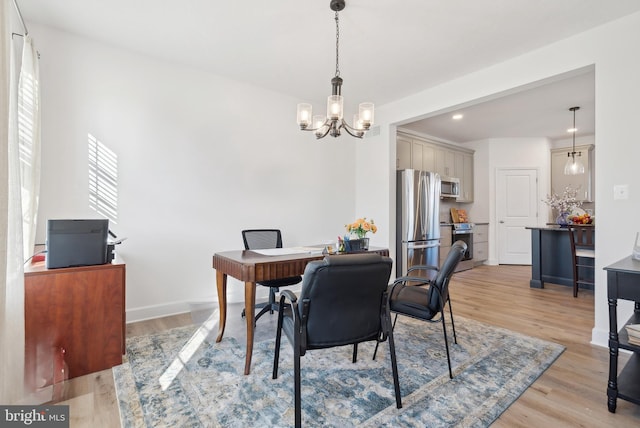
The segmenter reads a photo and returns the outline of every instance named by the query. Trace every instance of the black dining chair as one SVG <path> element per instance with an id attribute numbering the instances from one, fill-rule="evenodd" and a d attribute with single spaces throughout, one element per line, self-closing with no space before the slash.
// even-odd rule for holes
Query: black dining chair
<path id="1" fill-rule="evenodd" d="M 453 333 L 454 343 L 457 343 L 453 314 L 449 297 L 449 282 L 457 266 L 467 250 L 467 244 L 459 240 L 453 244 L 440 268 L 432 266 L 415 265 L 408 269 L 407 275 L 396 279 L 389 288 L 389 309 L 396 314 L 393 323 L 394 328 L 399 314 L 425 321 L 442 323 L 450 379 L 453 378 L 444 312 L 446 303 L 448 303 Z M 419 270 L 426 271 L 435 271 L 436 275 L 430 280 L 420 276 L 412 276 L 411 273 Z M 377 350 L 377 345 L 374 354 L 374 360 Z"/>
<path id="2" fill-rule="evenodd" d="M 594 286 L 595 256 L 595 228 L 591 225 L 571 225 L 569 228 L 569 237 L 571 249 L 573 268 L 573 297 L 577 297 L 578 291 L 580 285 Z"/>
<path id="3" fill-rule="evenodd" d="M 282 235 L 280 229 L 248 229 L 242 231 L 242 235 L 245 249 L 250 250 L 282 248 Z M 256 283 L 262 286 L 269 287 L 269 297 L 268 301 L 264 303 L 256 304 L 255 308 L 261 308 L 261 310 L 255 317 L 255 322 L 263 315 L 268 312 L 272 314 L 280 308 L 276 299 L 276 294 L 281 287 L 289 286 L 297 284 L 301 282 L 302 276 L 294 276 L 260 282 Z M 246 317 L 245 309 L 243 309 L 241 316 Z"/>
<path id="4" fill-rule="evenodd" d="M 387 296 L 387 289 L 392 267 L 392 259 L 376 254 L 354 254 L 348 255 L 325 256 L 323 260 L 308 262 L 304 272 L 301 292 L 299 297 L 289 290 L 282 290 L 279 304 L 285 308 L 278 313 L 278 318 L 273 371 L 273 379 L 277 379 L 282 332 L 286 335 L 294 351 L 294 383 L 295 427 L 301 427 L 301 378 L 300 359 L 309 350 L 316 350 L 346 345 L 353 345 L 352 360 L 355 364 L 357 357 L 357 345 L 362 342 L 371 341 L 384 342 L 388 337 L 397 409 L 402 407 L 394 343 Z"/>

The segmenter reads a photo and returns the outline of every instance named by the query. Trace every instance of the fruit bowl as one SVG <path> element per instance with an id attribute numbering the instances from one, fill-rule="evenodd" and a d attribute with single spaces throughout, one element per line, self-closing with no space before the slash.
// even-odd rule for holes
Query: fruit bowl
<path id="1" fill-rule="evenodd" d="M 572 224 L 592 224 L 593 222 L 593 217 L 592 217 L 588 214 L 583 214 L 581 215 L 575 215 L 569 218 Z"/>

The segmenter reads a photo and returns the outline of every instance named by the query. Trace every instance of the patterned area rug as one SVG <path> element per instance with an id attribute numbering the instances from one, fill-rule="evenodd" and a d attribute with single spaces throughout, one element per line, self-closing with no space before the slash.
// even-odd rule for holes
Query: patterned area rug
<path id="1" fill-rule="evenodd" d="M 375 343 L 361 344 L 358 349 L 358 362 L 351 363 L 352 347 L 310 351 L 302 359 L 302 421 L 304 426 L 341 427 L 392 427 L 439 426 L 487 427 L 539 377 L 564 350 L 562 346 L 456 316 L 457 345 L 451 345 L 454 380 L 449 379 L 441 324 L 432 324 L 399 317 L 395 334 L 403 408 L 396 410 L 387 342 L 381 345 L 375 362 L 371 358 Z M 126 363 L 113 369 L 123 427 L 222 427 L 293 426 L 293 354 L 287 339 L 283 337 L 279 378 L 271 380 L 274 340 L 255 342 L 251 375 L 244 376 L 244 341 L 226 336 L 221 343 L 215 343 L 214 324 L 184 327 L 153 335 L 128 338 Z"/>

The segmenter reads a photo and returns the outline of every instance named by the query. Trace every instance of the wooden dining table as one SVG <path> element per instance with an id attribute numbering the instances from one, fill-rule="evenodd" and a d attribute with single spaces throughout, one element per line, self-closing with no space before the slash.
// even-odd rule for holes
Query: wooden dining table
<path id="1" fill-rule="evenodd" d="M 250 373 L 254 336 L 256 283 L 264 281 L 302 275 L 308 263 L 315 260 L 322 260 L 325 256 L 320 252 L 323 248 L 318 246 L 319 252 L 304 252 L 290 254 L 266 255 L 250 250 L 239 250 L 219 252 L 213 255 L 213 267 L 216 271 L 216 284 L 219 306 L 219 324 L 216 342 L 220 342 L 223 337 L 226 323 L 227 311 L 227 277 L 230 276 L 244 282 L 244 297 L 246 320 L 246 352 L 244 374 Z M 367 253 L 375 253 L 385 256 L 390 255 L 387 248 L 370 247 Z"/>

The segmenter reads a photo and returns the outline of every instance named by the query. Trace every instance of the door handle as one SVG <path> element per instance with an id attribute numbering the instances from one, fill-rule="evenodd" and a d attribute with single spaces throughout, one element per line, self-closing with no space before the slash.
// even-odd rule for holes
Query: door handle
<path id="1" fill-rule="evenodd" d="M 501 220 L 498 222 L 502 224 L 505 222 L 502 220 Z"/>

